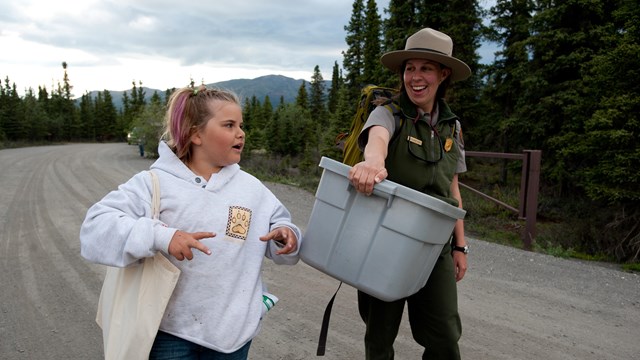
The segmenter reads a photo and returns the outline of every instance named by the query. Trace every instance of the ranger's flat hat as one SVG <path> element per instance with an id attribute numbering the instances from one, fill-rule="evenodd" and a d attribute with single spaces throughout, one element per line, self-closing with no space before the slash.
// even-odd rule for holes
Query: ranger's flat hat
<path id="1" fill-rule="evenodd" d="M 420 30 L 408 38 L 404 50 L 391 51 L 383 54 L 380 60 L 384 66 L 395 72 L 400 72 L 401 68 L 406 60 L 413 59 L 425 59 L 434 61 L 442 64 L 452 70 L 451 81 L 457 81 L 466 79 L 471 75 L 471 71 L 468 65 L 462 61 L 452 56 L 453 42 L 449 36 L 436 30 L 429 28 L 425 28 Z"/>

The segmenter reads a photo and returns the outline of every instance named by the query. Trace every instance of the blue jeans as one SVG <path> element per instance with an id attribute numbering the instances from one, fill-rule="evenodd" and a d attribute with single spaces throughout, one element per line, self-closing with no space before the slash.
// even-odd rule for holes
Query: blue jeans
<path id="1" fill-rule="evenodd" d="M 232 353 L 222 353 L 196 344 L 161 331 L 159 331 L 153 345 L 150 353 L 149 360 L 247 360 L 251 341 L 238 350 Z"/>

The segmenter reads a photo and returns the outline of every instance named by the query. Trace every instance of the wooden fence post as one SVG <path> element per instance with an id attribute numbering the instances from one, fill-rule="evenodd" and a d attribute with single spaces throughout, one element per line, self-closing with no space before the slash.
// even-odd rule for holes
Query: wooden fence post
<path id="1" fill-rule="evenodd" d="M 521 205 L 522 215 L 525 219 L 525 227 L 523 235 L 523 241 L 525 249 L 531 250 L 532 244 L 536 236 L 536 229 L 537 213 L 539 186 L 539 182 L 541 166 L 541 150 L 524 150 L 525 158 L 524 162 L 527 166 L 523 166 L 523 173 L 526 177 L 526 186 L 524 206 Z M 526 176 L 524 173 L 526 170 Z"/>

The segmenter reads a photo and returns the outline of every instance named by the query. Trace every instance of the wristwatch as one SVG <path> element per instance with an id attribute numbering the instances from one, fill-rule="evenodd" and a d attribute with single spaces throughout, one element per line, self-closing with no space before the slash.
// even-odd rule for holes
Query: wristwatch
<path id="1" fill-rule="evenodd" d="M 452 244 L 452 251 L 459 251 L 465 254 L 468 254 L 469 252 L 469 247 L 470 246 L 466 245 L 462 247 L 458 246 Z"/>

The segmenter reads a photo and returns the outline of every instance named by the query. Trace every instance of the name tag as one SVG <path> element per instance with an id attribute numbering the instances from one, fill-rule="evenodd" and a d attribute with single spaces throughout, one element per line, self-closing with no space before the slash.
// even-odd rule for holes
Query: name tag
<path id="1" fill-rule="evenodd" d="M 406 140 L 419 146 L 423 145 L 421 140 L 411 136 L 408 136 Z"/>

